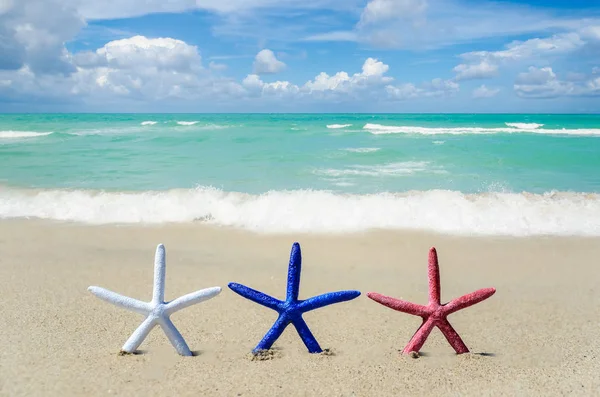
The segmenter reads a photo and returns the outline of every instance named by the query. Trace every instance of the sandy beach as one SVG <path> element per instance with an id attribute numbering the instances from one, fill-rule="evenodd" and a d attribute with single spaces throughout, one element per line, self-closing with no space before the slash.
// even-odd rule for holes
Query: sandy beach
<path id="1" fill-rule="evenodd" d="M 343 235 L 265 235 L 195 224 L 151 226 L 92 226 L 28 220 L 0 221 L 0 287 L 3 297 L 0 307 L 0 394 L 10 396 L 89 395 L 360 396 L 439 395 L 595 395 L 600 393 L 600 238 L 496 238 L 456 237 L 430 233 L 375 231 Z M 275 312 L 241 298 L 226 287 L 233 280 L 283 299 L 290 248 L 294 241 L 300 242 L 304 258 L 300 298 L 342 289 L 359 289 L 363 294 L 357 299 L 310 312 L 304 317 L 321 346 L 332 350 L 332 355 L 309 355 L 292 326 L 275 343 L 276 357 L 266 361 L 252 361 L 249 353 L 277 318 Z M 155 328 L 140 348 L 140 355 L 119 356 L 119 348 L 144 318 L 106 303 L 86 291 L 91 284 L 142 300 L 151 299 L 154 250 L 159 242 L 167 247 L 166 300 L 206 287 L 222 286 L 221 295 L 172 315 L 173 320 L 196 356 L 179 357 L 159 328 Z M 427 300 L 427 251 L 432 245 L 437 248 L 440 260 L 443 303 L 480 288 L 495 287 L 498 291 L 490 299 L 448 317 L 472 352 L 457 357 L 440 332 L 434 329 L 418 360 L 398 354 L 421 323 L 420 318 L 393 311 L 368 299 L 366 293 L 372 291 L 424 304 Z"/>

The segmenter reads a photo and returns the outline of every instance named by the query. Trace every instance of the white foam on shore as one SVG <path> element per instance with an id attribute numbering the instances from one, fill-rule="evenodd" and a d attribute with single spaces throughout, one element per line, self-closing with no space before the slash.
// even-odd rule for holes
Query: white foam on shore
<path id="1" fill-rule="evenodd" d="M 175 122 L 179 125 L 184 126 L 189 126 L 194 125 L 200 122 L 198 121 L 179 121 Z"/>
<path id="2" fill-rule="evenodd" d="M 600 236 L 600 195 L 577 193 L 517 194 L 509 193 L 464 194 L 459 192 L 438 190 L 409 192 L 398 194 L 387 193 L 359 195 L 307 190 L 285 191 L 273 191 L 258 195 L 222 191 L 214 188 L 201 188 L 185 190 L 134 192 L 109 192 L 53 190 L 14 190 L 0 187 L 0 218 L 24 218 L 29 217 L 96 224 L 148 224 L 197 221 L 266 233 L 297 232 L 352 232 L 376 228 L 390 229 L 429 230 L 458 235 L 567 235 Z"/>
<path id="3" fill-rule="evenodd" d="M 10 139 L 29 138 L 33 138 L 37 137 L 48 136 L 54 132 L 45 132 L 23 131 L 18 131 L 8 130 L 6 131 L 0 131 L 0 139 Z"/>
<path id="4" fill-rule="evenodd" d="M 157 124 L 157 121 L 144 121 L 140 123 L 143 126 L 149 125 L 153 125 Z"/>
<path id="5" fill-rule="evenodd" d="M 327 125 L 325 126 L 329 129 L 340 129 L 352 126 L 352 124 L 329 124 L 331 125 Z"/>
<path id="6" fill-rule="evenodd" d="M 493 128 L 477 127 L 431 127 L 409 126 L 389 126 L 369 123 L 364 125 L 363 129 L 375 135 L 390 134 L 412 134 L 431 135 L 448 134 L 452 135 L 475 134 L 520 133 L 529 133 L 555 135 L 597 136 L 600 136 L 600 129 L 547 129 L 539 128 L 537 123 L 535 126 L 525 128 L 522 124 L 520 128 L 508 127 Z"/>

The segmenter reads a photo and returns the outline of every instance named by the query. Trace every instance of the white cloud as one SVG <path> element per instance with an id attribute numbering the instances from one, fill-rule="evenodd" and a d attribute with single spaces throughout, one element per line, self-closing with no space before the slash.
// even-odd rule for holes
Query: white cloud
<path id="1" fill-rule="evenodd" d="M 552 98 L 564 96 L 591 96 L 600 95 L 600 78 L 591 78 L 583 82 L 566 81 L 560 80 L 551 67 L 547 67 L 539 68 L 532 66 L 527 71 L 518 75 L 514 85 L 514 90 L 518 96 L 530 98 Z"/>
<path id="2" fill-rule="evenodd" d="M 396 100 L 403 100 L 419 98 L 441 97 L 452 96 L 458 93 L 460 89 L 459 85 L 455 82 L 451 80 L 444 80 L 440 78 L 436 78 L 429 82 L 424 83 L 419 87 L 411 83 L 407 83 L 395 86 L 389 85 L 385 87 L 387 93 L 390 98 Z"/>
<path id="3" fill-rule="evenodd" d="M 133 37 L 109 42 L 92 53 L 87 52 L 79 53 L 75 56 L 76 64 L 83 66 L 104 66 L 116 69 L 134 69 L 151 68 L 159 70 L 170 70 L 180 72 L 195 72 L 202 69 L 200 55 L 196 46 L 189 45 L 182 41 L 170 38 L 149 38 L 137 35 Z"/>
<path id="4" fill-rule="evenodd" d="M 600 25 L 596 25 L 594 26 L 589 26 L 582 28 L 580 32 L 582 37 L 591 41 L 595 41 L 600 42 Z"/>
<path id="5" fill-rule="evenodd" d="M 38 98 L 61 98 L 66 99 L 79 98 L 92 101 L 98 101 L 115 98 L 148 102 L 159 101 L 169 98 L 190 99 L 228 99 L 245 94 L 244 87 L 228 79 L 213 76 L 209 70 L 202 67 L 200 55 L 197 48 L 182 41 L 170 38 L 149 38 L 142 36 L 135 36 L 130 38 L 108 42 L 102 47 L 93 52 L 84 52 L 69 57 L 74 72 L 69 75 L 52 75 L 45 77 L 32 70 L 28 65 L 9 75 L 12 85 L 0 91 L 11 98 L 20 95 L 27 95 Z M 0 73 L 0 80 L 5 77 Z"/>
<path id="6" fill-rule="evenodd" d="M 59 0 L 24 0 L 8 1 L 4 0 L 1 7 L 0 18 L 0 70 L 17 70 L 26 65 L 33 71 L 37 73 L 60 73 L 67 74 L 73 72 L 64 43 L 73 39 L 85 22 L 78 14 L 74 7 Z"/>
<path id="7" fill-rule="evenodd" d="M 486 60 L 482 60 L 480 63 L 470 64 L 460 64 L 456 66 L 453 70 L 456 74 L 456 81 L 462 80 L 481 79 L 490 78 L 496 76 L 498 71 L 498 66 L 490 63 Z"/>
<path id="8" fill-rule="evenodd" d="M 310 92 L 331 92 L 346 93 L 374 86 L 385 84 L 391 82 L 393 78 L 383 75 L 389 70 L 389 66 L 378 60 L 373 58 L 368 58 L 364 63 L 362 67 L 362 72 L 356 73 L 351 76 L 346 72 L 342 71 L 330 76 L 326 73 L 322 72 L 311 81 L 306 82 L 302 88 Z"/>
<path id="9" fill-rule="evenodd" d="M 262 49 L 256 56 L 253 65 L 253 74 L 273 74 L 278 73 L 282 71 L 286 68 L 286 64 L 277 59 L 275 55 L 271 50 L 267 49 Z"/>
<path id="10" fill-rule="evenodd" d="M 215 61 L 210 61 L 209 66 L 210 69 L 216 71 L 223 71 L 228 69 L 228 67 L 226 64 L 214 62 Z"/>
<path id="11" fill-rule="evenodd" d="M 106 0 L 102 1 L 94 0 L 65 0 L 77 4 L 80 12 L 87 19 L 111 19 L 135 17 L 155 13 L 176 13 L 195 10 L 204 10 L 222 14 L 248 14 L 251 10 L 288 9 L 335 9 L 344 8 L 344 5 L 329 0 L 305 0 L 300 2 L 296 0 L 167 0 Z M 348 3 L 345 7 L 352 6 Z"/>
<path id="12" fill-rule="evenodd" d="M 412 19 L 420 16 L 427 10 L 427 1 L 423 0 L 371 0 L 365 7 L 361 15 L 359 26 L 361 25 L 372 24 L 384 21 L 396 19 Z"/>
<path id="13" fill-rule="evenodd" d="M 280 97 L 285 96 L 292 96 L 299 93 L 300 89 L 298 86 L 287 81 L 278 81 L 270 83 L 264 83 L 257 74 L 250 74 L 242 82 L 243 87 L 247 89 L 250 94 L 254 96 L 276 96 Z"/>
<path id="14" fill-rule="evenodd" d="M 482 85 L 473 90 L 472 95 L 473 98 L 490 98 L 495 96 L 500 92 L 500 88 L 488 88 L 486 85 Z"/>
<path id="15" fill-rule="evenodd" d="M 324 41 L 342 41 L 353 40 L 379 47 L 418 49 L 427 49 L 462 43 L 469 43 L 475 40 L 496 37 L 511 37 L 539 32 L 554 31 L 577 31 L 588 26 L 599 25 L 599 18 L 588 18 L 582 19 L 580 15 L 572 16 L 573 12 L 562 12 L 560 17 L 550 9 L 506 2 L 487 1 L 467 2 L 460 0 L 370 0 L 363 8 L 360 19 L 353 28 L 344 30 L 322 31 L 311 35 L 306 39 Z M 590 29 L 590 35 L 595 34 L 595 30 Z"/>
<path id="16" fill-rule="evenodd" d="M 497 73 L 500 65 L 513 62 L 552 57 L 568 54 L 578 50 L 585 46 L 586 42 L 582 39 L 579 33 L 574 32 L 557 34 L 547 38 L 535 38 L 524 41 L 514 41 L 506 46 L 506 49 L 497 51 L 477 51 L 464 53 L 459 56 L 468 62 L 457 65 L 453 70 L 456 74 L 456 80 L 481 79 L 494 77 Z"/>

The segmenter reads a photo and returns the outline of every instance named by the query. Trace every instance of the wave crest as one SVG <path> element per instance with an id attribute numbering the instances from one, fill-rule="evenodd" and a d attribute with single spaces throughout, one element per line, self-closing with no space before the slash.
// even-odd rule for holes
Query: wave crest
<path id="1" fill-rule="evenodd" d="M 0 189 L 0 218 L 14 218 L 29 217 L 96 224 L 190 222 L 201 220 L 206 223 L 268 233 L 293 232 L 352 232 L 375 228 L 432 230 L 445 233 L 465 235 L 577 235 L 600 236 L 600 195 L 577 193 L 515 194 L 509 193 L 464 194 L 459 192 L 438 190 L 358 195 L 309 190 L 277 191 L 254 195 L 202 187 L 197 189 L 137 192 L 116 192 L 49 190 L 24 190 Z"/>
<path id="2" fill-rule="evenodd" d="M 32 138 L 36 137 L 47 136 L 54 132 L 45 132 L 23 131 L 16 131 L 8 130 L 6 131 L 0 131 L 0 139 L 9 139 L 28 138 Z"/>
<path id="3" fill-rule="evenodd" d="M 537 123 L 535 127 L 526 127 L 522 124 L 519 128 L 509 127 L 492 128 L 482 127 L 432 127 L 410 126 L 387 126 L 385 125 L 366 123 L 362 129 L 376 135 L 387 134 L 411 134 L 432 135 L 447 134 L 452 135 L 475 134 L 517 133 L 530 133 L 556 135 L 598 136 L 600 136 L 600 129 L 547 129 L 539 128 Z"/>

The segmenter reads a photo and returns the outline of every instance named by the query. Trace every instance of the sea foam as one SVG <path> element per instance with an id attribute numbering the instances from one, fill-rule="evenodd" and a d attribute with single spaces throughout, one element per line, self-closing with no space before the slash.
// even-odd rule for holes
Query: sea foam
<path id="1" fill-rule="evenodd" d="M 142 126 L 149 125 L 153 125 L 157 124 L 157 121 L 144 121 L 140 123 Z"/>
<path id="2" fill-rule="evenodd" d="M 509 193 L 464 194 L 459 192 L 439 190 L 357 195 L 308 190 L 276 191 L 255 195 L 204 188 L 198 189 L 137 192 L 115 192 L 48 190 L 20 190 L 0 188 L 0 218 L 18 218 L 29 217 L 96 224 L 121 224 L 187 222 L 199 221 L 210 224 L 240 228 L 265 233 L 314 232 L 353 232 L 376 228 L 383 229 L 427 230 L 460 235 L 571 235 L 600 236 L 600 195 L 577 193 L 515 194 Z"/>
<path id="3" fill-rule="evenodd" d="M 370 153 L 375 152 L 380 150 L 382 148 L 370 147 L 363 147 L 359 148 L 347 148 L 343 149 L 344 151 L 356 153 Z"/>
<path id="4" fill-rule="evenodd" d="M 409 161 L 405 162 L 400 162 L 384 164 L 366 165 L 351 165 L 345 168 L 339 169 L 318 169 L 313 172 L 316 174 L 330 177 L 349 176 L 369 176 L 374 177 L 410 175 L 419 172 L 430 171 L 436 173 L 446 173 L 446 171 L 438 167 L 431 167 L 429 162 L 421 161 Z"/>
<path id="5" fill-rule="evenodd" d="M 44 132 L 22 131 L 16 131 L 8 130 L 6 131 L 0 131 L 0 139 L 8 139 L 29 138 L 33 138 L 37 137 L 48 136 L 54 132 Z"/>
<path id="6" fill-rule="evenodd" d="M 543 129 L 541 124 L 519 124 L 519 128 L 513 127 L 500 127 L 496 128 L 478 127 L 432 127 L 410 126 L 391 126 L 367 123 L 362 129 L 376 135 L 389 134 L 413 134 L 430 135 L 447 134 L 452 135 L 475 134 L 520 133 L 529 133 L 555 135 L 599 136 L 600 136 L 600 129 Z M 516 125 L 516 123 L 511 124 Z"/>
<path id="7" fill-rule="evenodd" d="M 351 124 L 332 124 L 325 126 L 329 129 L 339 129 L 349 127 L 353 125 Z"/>
<path id="8" fill-rule="evenodd" d="M 505 123 L 505 125 L 509 127 L 513 127 L 519 129 L 537 129 L 544 126 L 544 124 L 532 123 Z"/>
<path id="9" fill-rule="evenodd" d="M 200 121 L 178 121 L 176 122 L 178 125 L 185 126 L 189 126 L 197 124 Z"/>

